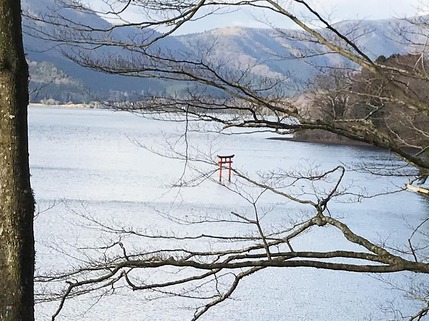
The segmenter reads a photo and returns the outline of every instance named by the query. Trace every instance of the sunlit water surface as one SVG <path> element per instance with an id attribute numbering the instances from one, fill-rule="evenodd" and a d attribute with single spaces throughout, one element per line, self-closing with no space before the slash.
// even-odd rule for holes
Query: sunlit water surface
<path id="1" fill-rule="evenodd" d="M 198 171 L 193 170 L 172 151 L 186 152 L 183 134 L 185 124 L 150 120 L 126 113 L 101 110 L 56 109 L 31 107 L 30 112 L 30 158 L 33 189 L 36 197 L 38 214 L 36 220 L 37 270 L 43 272 L 76 263 L 73 252 L 77 247 L 82 248 L 109 243 L 104 234 L 92 228 L 86 217 L 119 226 L 129 226 L 154 230 L 161 228 L 167 230 L 177 228 L 171 222 L 171 228 L 165 217 L 210 216 L 228 214 L 232 211 L 246 211 L 249 206 L 244 199 L 216 183 L 218 173 L 214 165 L 194 163 Z M 386 320 L 392 317 L 391 308 L 401 310 L 405 315 L 416 312 L 417 306 L 387 284 L 380 281 L 373 275 L 300 268 L 290 269 L 277 269 L 271 268 L 253 275 L 244 280 L 230 299 L 210 311 L 202 320 L 268 321 L 291 320 Z M 190 133 L 186 140 L 189 144 L 187 152 L 190 157 L 215 159 L 216 154 L 235 154 L 234 167 L 252 176 L 261 171 L 310 167 L 329 169 L 343 163 L 399 164 L 398 160 L 386 153 L 371 148 L 312 144 L 265 139 L 273 134 L 261 133 L 250 135 L 220 135 L 208 133 Z M 335 202 L 330 207 L 332 215 L 348 223 L 352 229 L 376 242 L 384 241 L 393 246 L 405 244 L 413 228 L 428 216 L 428 204 L 424 198 L 406 191 L 401 193 L 363 200 L 359 203 Z M 67 302 L 58 320 L 190 320 L 194 311 L 188 307 L 197 304 L 175 298 L 152 300 L 144 293 L 125 291 L 100 299 L 91 296 Z M 260 210 L 269 212 L 263 222 L 267 228 L 275 224 L 287 224 L 305 214 L 304 208 L 268 194 L 259 201 Z M 369 193 L 395 189 L 395 186 L 403 186 L 406 180 L 399 178 L 383 178 L 347 171 L 343 186 L 353 185 L 357 191 L 364 187 Z M 305 235 L 295 243 L 297 249 L 332 249 L 345 246 L 341 235 L 321 229 Z M 188 233 L 224 232 L 225 226 L 198 225 L 183 227 Z M 212 171 L 212 180 L 196 181 L 193 187 L 172 188 L 181 178 L 192 179 Z M 38 320 L 48 320 L 59 304 L 38 304 L 36 311 Z M 393 281 L 405 284 L 411 275 L 398 273 L 392 276 Z M 125 241 L 124 245 L 136 248 L 144 245 Z M 207 244 L 196 244 L 204 249 Z"/>

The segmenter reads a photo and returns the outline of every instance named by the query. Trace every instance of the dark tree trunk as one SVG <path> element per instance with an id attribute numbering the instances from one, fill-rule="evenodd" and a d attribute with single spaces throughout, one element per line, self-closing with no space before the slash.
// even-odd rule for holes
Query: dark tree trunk
<path id="1" fill-rule="evenodd" d="M 0 0 L 0 166 L 0 321 L 27 321 L 34 320 L 34 299 L 33 290 L 34 256 L 33 218 L 34 210 L 34 201 L 30 185 L 28 154 L 27 112 L 28 100 L 28 67 L 26 63 L 22 42 L 21 13 L 20 1 L 14 0 Z"/>

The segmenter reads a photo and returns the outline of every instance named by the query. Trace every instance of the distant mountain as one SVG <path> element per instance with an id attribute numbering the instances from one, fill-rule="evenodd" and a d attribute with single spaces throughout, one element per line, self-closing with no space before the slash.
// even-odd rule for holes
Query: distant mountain
<path id="1" fill-rule="evenodd" d="M 30 100 L 33 102 L 41 102 L 54 104 L 63 103 L 88 103 L 93 100 L 91 93 L 85 86 L 81 80 L 73 78 L 52 64 L 47 62 L 42 62 L 28 61 L 30 76 L 31 74 L 31 80 L 29 88 L 30 96 Z"/>
<path id="2" fill-rule="evenodd" d="M 70 92 L 71 96 L 67 94 L 62 95 L 68 97 L 66 101 L 60 99 L 61 102 L 71 101 L 78 102 L 85 102 L 89 100 L 97 100 L 120 99 L 141 93 L 156 92 L 163 89 L 165 85 L 156 80 L 134 78 L 117 75 L 110 75 L 79 66 L 64 56 L 57 43 L 38 37 L 33 37 L 34 30 L 43 24 L 23 17 L 24 45 L 28 61 L 36 63 L 47 63 L 53 66 L 69 78 L 78 81 L 85 89 L 85 94 L 72 94 L 77 89 L 74 85 L 70 88 L 64 83 L 62 89 Z M 40 73 L 40 68 L 31 68 L 30 81 L 30 90 L 37 90 L 37 88 L 45 88 L 32 95 L 33 101 L 39 101 L 43 99 L 53 99 L 58 98 L 58 88 L 52 85 L 56 80 L 53 74 L 42 77 Z M 103 29 L 111 26 L 108 22 L 94 14 L 69 10 L 61 10 L 62 15 L 71 21 L 93 27 Z M 23 10 L 37 16 L 49 15 L 52 10 L 59 10 L 54 0 L 22 0 Z M 140 32 L 135 28 L 129 28 L 118 31 L 116 37 L 125 39 L 133 33 Z M 55 26 L 43 25 L 47 33 L 51 33 Z M 44 83 L 39 82 L 44 79 Z"/>
<path id="3" fill-rule="evenodd" d="M 345 61 L 341 56 L 332 54 L 304 59 L 298 58 L 302 52 L 312 53 L 320 47 L 312 42 L 300 41 L 296 38 L 309 39 L 303 32 L 295 30 L 281 30 L 281 33 L 273 29 L 263 29 L 236 27 L 229 27 L 199 33 L 176 37 L 180 41 L 186 46 L 188 50 L 194 51 L 200 48 L 212 48 L 209 52 L 209 57 L 223 62 L 235 67 L 252 66 L 252 71 L 260 75 L 271 77 L 282 75 L 289 75 L 295 80 L 301 80 L 310 77 L 317 70 L 311 66 L 337 65 Z M 357 45 L 365 51 L 370 57 L 375 58 L 381 55 L 389 56 L 393 54 L 405 54 L 413 49 L 408 46 L 404 45 L 406 36 L 415 39 L 419 37 L 414 28 L 418 29 L 417 25 L 413 27 L 404 21 L 391 19 L 387 20 L 346 21 L 335 24 L 335 28 L 355 39 Z M 397 34 L 398 29 L 407 29 L 407 34 Z M 326 30 L 321 29 L 321 34 L 327 34 Z M 350 33 L 350 29 L 355 31 Z"/>
<path id="4" fill-rule="evenodd" d="M 207 59 L 235 70 L 245 69 L 258 76 L 270 77 L 289 76 L 291 83 L 303 81 L 312 77 L 317 70 L 315 66 L 338 65 L 344 63 L 344 59 L 337 55 L 318 55 L 305 59 L 297 59 L 302 51 L 313 52 L 321 48 L 313 42 L 300 41 L 296 38 L 309 38 L 299 30 L 282 30 L 282 35 L 272 29 L 260 29 L 237 27 L 231 27 L 180 36 L 169 36 L 157 44 L 163 50 L 172 54 L 185 52 L 191 57 L 203 52 Z M 55 43 L 30 36 L 35 23 L 24 18 L 24 43 L 28 58 L 31 62 L 31 85 L 33 89 L 44 86 L 33 98 L 38 100 L 57 97 L 61 102 L 70 101 L 77 102 L 98 99 L 129 99 L 141 93 L 155 93 L 161 91 L 180 90 L 181 86 L 169 82 L 104 74 L 79 66 L 66 58 L 57 48 Z M 404 45 L 406 36 L 416 39 L 420 37 L 414 28 L 405 21 L 395 20 L 364 21 L 347 21 L 336 24 L 337 28 L 356 40 L 357 45 L 373 58 L 382 55 L 401 54 L 413 51 L 412 47 Z M 95 28 L 108 28 L 110 24 L 95 14 L 88 12 L 84 13 L 71 10 L 64 10 L 60 12 L 71 21 L 79 22 Z M 33 14 L 46 14 L 53 9 L 57 9 L 54 0 L 23 0 L 23 8 Z M 128 27 L 115 30 L 113 37 L 125 40 L 135 37 L 142 37 L 140 29 Z M 56 77 L 69 80 L 61 83 L 61 90 L 55 82 Z M 404 29 L 408 30 L 408 34 L 395 32 Z M 54 67 L 60 74 L 51 72 Z M 85 88 L 85 93 L 80 93 L 80 88 Z M 64 95 L 58 95 L 59 90 L 64 91 Z M 42 63 L 49 64 L 53 68 L 48 68 Z M 326 35 L 326 30 L 321 29 L 321 33 Z M 152 36 L 157 36 L 154 30 Z"/>

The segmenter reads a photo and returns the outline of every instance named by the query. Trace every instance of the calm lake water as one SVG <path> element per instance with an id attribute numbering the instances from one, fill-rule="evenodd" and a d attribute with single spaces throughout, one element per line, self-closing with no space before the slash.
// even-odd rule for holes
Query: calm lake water
<path id="1" fill-rule="evenodd" d="M 255 178 L 258 173 L 279 170 L 329 169 L 343 163 L 350 165 L 354 163 L 401 165 L 399 161 L 387 153 L 370 148 L 311 144 L 265 139 L 273 134 L 261 133 L 250 135 L 220 135 L 213 133 L 189 133 L 185 140 L 183 123 L 149 120 L 128 113 L 94 110 L 39 108 L 31 107 L 30 112 L 30 159 L 33 189 L 36 197 L 38 214 L 36 220 L 37 269 L 42 273 L 86 260 L 76 250 L 107 243 L 110 239 L 86 219 L 89 217 L 118 226 L 131 226 L 143 229 L 175 231 L 178 227 L 165 218 L 202 217 L 219 217 L 232 211 L 246 212 L 251 205 L 243 198 L 216 183 L 217 175 L 216 166 L 207 162 L 185 162 L 181 157 L 184 152 L 191 158 L 210 161 L 218 154 L 235 154 L 234 167 Z M 268 321 L 289 320 L 391 320 L 393 315 L 385 313 L 392 307 L 410 314 L 417 309 L 415 303 L 404 298 L 399 291 L 369 275 L 299 268 L 293 269 L 268 269 L 244 280 L 231 299 L 213 309 L 202 320 Z M 426 199 L 406 191 L 350 203 L 350 195 L 331 203 L 331 215 L 340 218 L 356 231 L 376 242 L 385 242 L 393 247 L 405 244 L 414 227 L 427 217 L 429 205 Z M 152 300 L 148 294 L 118 290 L 116 294 L 99 300 L 93 297 L 67 302 L 59 320 L 189 320 L 194 313 L 188 306 L 194 304 L 175 298 Z M 264 223 L 267 229 L 273 226 L 285 225 L 306 215 L 306 208 L 265 193 L 258 202 L 259 209 L 267 213 Z M 380 193 L 402 187 L 407 180 L 403 178 L 387 178 L 348 170 L 342 186 L 350 186 L 352 192 Z M 295 242 L 296 249 L 326 250 L 335 248 L 354 249 L 343 242 L 342 235 L 321 229 L 307 234 Z M 189 233 L 224 232 L 225 227 L 203 225 L 182 227 Z M 47 320 L 56 308 L 56 304 L 39 304 L 36 309 L 37 320 Z M 403 285 L 410 281 L 408 273 L 398 273 L 391 276 L 391 280 Z M 246 190 L 247 199 L 257 198 L 259 191 L 249 186 Z M 125 240 L 130 247 L 149 246 L 133 239 Z M 228 233 L 242 232 L 239 227 L 228 226 Z M 188 182 L 187 186 L 172 188 L 184 180 Z M 211 179 L 202 179 L 205 173 L 212 173 Z M 149 245 L 153 247 L 167 245 L 160 243 Z M 194 244 L 203 249 L 208 244 Z M 297 192 L 302 186 L 294 186 Z M 210 125 L 206 130 L 215 129 Z M 304 197 L 313 197 L 310 193 Z"/>

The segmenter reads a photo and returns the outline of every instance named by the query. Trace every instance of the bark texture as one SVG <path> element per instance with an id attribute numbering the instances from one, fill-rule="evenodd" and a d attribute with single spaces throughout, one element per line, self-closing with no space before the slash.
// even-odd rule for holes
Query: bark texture
<path id="1" fill-rule="evenodd" d="M 28 100 L 28 67 L 26 63 L 22 42 L 21 13 L 20 1 L 14 0 L 0 0 L 0 147 L 0 273 L 1 277 L 0 286 L 0 321 L 34 320 L 34 303 L 33 286 L 34 264 L 34 246 L 33 225 L 34 201 L 30 185 L 28 154 L 27 112 Z"/>

